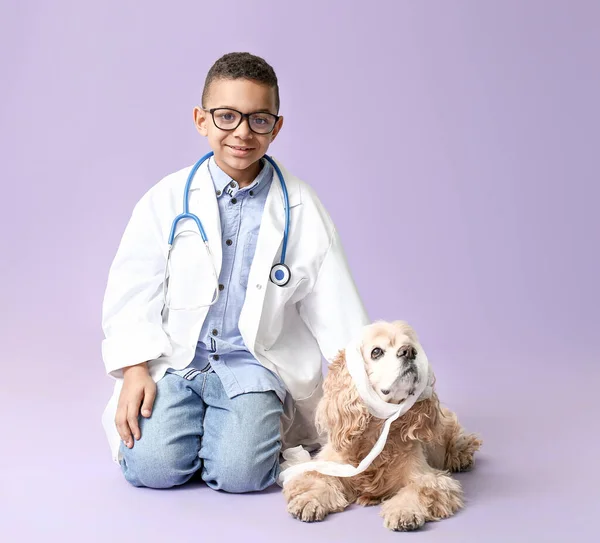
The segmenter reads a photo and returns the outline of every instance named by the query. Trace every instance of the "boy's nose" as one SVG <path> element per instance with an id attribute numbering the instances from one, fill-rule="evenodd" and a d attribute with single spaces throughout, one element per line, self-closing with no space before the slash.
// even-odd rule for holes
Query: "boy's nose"
<path id="1" fill-rule="evenodd" d="M 252 136 L 252 132 L 250 129 L 249 124 L 249 120 L 245 117 L 240 124 L 233 133 L 237 136 L 246 137 Z"/>

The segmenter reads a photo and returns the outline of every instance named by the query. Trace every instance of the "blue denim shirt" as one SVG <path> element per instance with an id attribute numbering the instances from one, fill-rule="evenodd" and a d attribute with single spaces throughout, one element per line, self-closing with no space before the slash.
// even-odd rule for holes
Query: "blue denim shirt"
<path id="1" fill-rule="evenodd" d="M 242 189 L 210 158 L 208 165 L 217 196 L 222 230 L 222 266 L 219 278 L 219 299 L 209 310 L 202 328 L 191 367 L 204 371 L 212 370 L 218 375 L 227 394 L 231 398 L 239 394 L 251 392 L 275 391 L 283 403 L 286 393 L 285 386 L 278 376 L 260 364 L 247 349 L 238 327 L 239 318 L 245 299 L 249 271 L 254 255 L 264 207 L 274 173 L 273 167 L 263 158 L 262 169 L 253 183 Z"/>

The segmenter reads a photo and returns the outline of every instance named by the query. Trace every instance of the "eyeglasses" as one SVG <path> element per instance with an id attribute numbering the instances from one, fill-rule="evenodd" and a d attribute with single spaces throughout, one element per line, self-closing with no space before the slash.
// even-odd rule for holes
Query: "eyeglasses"
<path id="1" fill-rule="evenodd" d="M 244 119 L 247 119 L 250 130 L 255 133 L 260 134 L 270 134 L 274 129 L 276 124 L 280 117 L 276 115 L 266 112 L 242 113 L 236 110 L 227 108 L 212 108 L 214 109 L 204 110 L 209 112 L 212 116 L 215 126 L 221 130 L 230 131 L 237 129 Z"/>

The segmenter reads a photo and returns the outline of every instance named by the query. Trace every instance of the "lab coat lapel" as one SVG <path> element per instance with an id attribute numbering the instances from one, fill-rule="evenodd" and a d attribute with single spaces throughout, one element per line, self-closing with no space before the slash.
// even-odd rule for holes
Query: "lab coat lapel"
<path id="1" fill-rule="evenodd" d="M 186 232 L 198 233 L 198 228 L 193 220 L 187 218 L 179 223 L 178 231 L 182 236 L 183 246 L 174 245 L 172 262 L 179 258 L 179 281 L 170 287 L 171 294 L 176 297 L 175 306 L 185 306 L 189 304 L 207 303 L 214 292 L 211 287 L 214 281 L 211 263 L 202 250 L 201 256 L 195 251 L 186 250 Z M 205 162 L 195 174 L 189 192 L 189 212 L 198 216 L 204 228 L 212 255 L 212 261 L 218 278 L 222 264 L 222 241 L 220 216 L 214 186 Z M 208 305 L 197 309 L 172 311 L 169 316 L 171 341 L 179 344 L 193 354 L 202 324 L 209 310 Z M 192 360 L 181 360 L 181 369 Z M 178 201 L 181 194 L 177 193 Z"/>
<path id="2" fill-rule="evenodd" d="M 285 220 L 283 192 L 276 174 L 275 174 L 266 200 L 254 257 L 249 276 L 245 302 L 240 315 L 239 328 L 248 349 L 253 353 L 258 329 L 266 292 L 269 287 L 271 269 L 273 264 L 280 256 L 280 250 L 282 246 Z"/>
<path id="3" fill-rule="evenodd" d="M 171 256 L 171 265 L 174 273 L 172 283 L 168 286 L 172 306 L 180 308 L 189 306 L 191 308 L 169 311 L 169 326 L 171 342 L 184 346 L 185 352 L 193 354 L 203 322 L 210 308 L 208 306 L 196 307 L 208 303 L 214 294 L 215 281 L 212 268 L 213 264 L 217 275 L 221 274 L 222 256 L 221 222 L 217 200 L 213 183 L 206 162 L 196 172 L 189 191 L 189 211 L 198 217 L 204 228 L 212 256 L 211 260 L 203 249 L 198 250 L 198 245 L 201 241 L 196 223 L 191 219 L 186 219 L 179 222 L 176 239 Z M 181 359 L 181 369 L 190 363 L 191 359 Z M 176 196 L 178 203 L 184 194 L 178 191 Z"/>
<path id="4" fill-rule="evenodd" d="M 219 277 L 222 264 L 222 232 L 219 209 L 214 185 L 208 169 L 208 161 L 206 161 L 197 172 L 191 187 L 189 205 L 190 212 L 196 214 L 200 219 L 205 230 L 217 273 L 217 277 Z M 196 228 L 192 221 L 187 221 L 191 223 L 186 226 Z"/>

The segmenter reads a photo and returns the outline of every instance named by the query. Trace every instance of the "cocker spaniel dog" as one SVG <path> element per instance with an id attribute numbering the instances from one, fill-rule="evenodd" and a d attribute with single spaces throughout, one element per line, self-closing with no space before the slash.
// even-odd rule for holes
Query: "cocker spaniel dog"
<path id="1" fill-rule="evenodd" d="M 477 435 L 465 433 L 454 413 L 440 405 L 434 388 L 428 398 L 419 400 L 404 414 L 392 423 L 384 449 L 364 472 L 350 477 L 335 477 L 314 472 L 306 472 L 289 479 L 283 490 L 289 513 L 305 522 L 320 521 L 330 513 L 342 511 L 354 502 L 364 506 L 382 504 L 381 511 L 385 526 L 391 530 L 406 531 L 420 528 L 426 522 L 450 517 L 464 505 L 461 484 L 448 473 L 468 470 L 473 465 L 473 455 L 482 445 Z M 346 366 L 344 350 L 340 352 L 331 365 L 324 383 L 324 395 L 317 409 L 317 426 L 328 435 L 328 442 L 315 458 L 356 466 L 370 452 L 381 433 L 384 420 L 372 416 L 361 399 Z M 420 345 L 413 329 L 405 321 L 376 322 L 364 328 L 360 350 L 370 384 L 381 399 L 397 405 L 413 392 L 419 376 L 415 359 Z"/>

